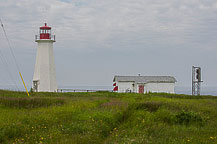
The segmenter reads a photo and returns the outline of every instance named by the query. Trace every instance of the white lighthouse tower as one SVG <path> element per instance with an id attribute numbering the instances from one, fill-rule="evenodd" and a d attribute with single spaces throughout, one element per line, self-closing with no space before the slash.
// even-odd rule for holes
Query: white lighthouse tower
<path id="1" fill-rule="evenodd" d="M 39 35 L 36 35 L 35 40 L 38 44 L 36 59 L 35 68 L 33 79 L 33 85 L 32 87 L 34 92 L 56 92 L 57 90 L 56 76 L 54 59 L 53 50 L 53 44 L 55 41 L 55 35 L 51 35 L 51 27 L 47 26 L 46 22 L 45 25 L 41 27 L 40 28 Z"/>

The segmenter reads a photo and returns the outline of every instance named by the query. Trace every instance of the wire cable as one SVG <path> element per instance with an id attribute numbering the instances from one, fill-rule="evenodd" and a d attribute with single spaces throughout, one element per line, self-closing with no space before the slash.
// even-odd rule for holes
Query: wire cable
<path id="1" fill-rule="evenodd" d="M 13 57 L 14 60 L 17 68 L 19 72 L 19 74 L 22 80 L 24 86 L 26 90 L 28 97 L 29 95 L 28 90 L 27 89 L 23 78 L 21 74 L 19 66 L 13 51 L 9 40 L 7 35 L 3 24 L 1 20 L 0 18 L 0 20 L 1 26 L 4 32 L 5 37 L 6 37 L 7 42 L 9 46 L 9 48 Z"/>
<path id="2" fill-rule="evenodd" d="M 1 51 L 0 49 L 0 58 L 2 62 L 6 69 L 6 71 L 7 71 L 10 78 L 14 84 L 16 88 L 17 92 L 19 90 L 16 82 L 10 70 L 6 60 L 4 56 Z"/>
<path id="3" fill-rule="evenodd" d="M 4 56 L 2 51 L 0 49 L 0 58 L 2 62 L 5 67 L 8 74 L 12 82 L 13 84 L 14 82 L 15 88 L 18 92 L 19 89 L 17 84 L 10 70 L 9 66 L 5 57 Z"/>
<path id="4" fill-rule="evenodd" d="M 9 40 L 7 35 L 3 24 L 1 20 L 0 18 L 0 20 L 1 26 L 4 32 L 4 34 L 6 38 L 9 48 L 13 57 L 17 68 L 20 73 L 20 69 L 15 56 L 13 51 Z"/>

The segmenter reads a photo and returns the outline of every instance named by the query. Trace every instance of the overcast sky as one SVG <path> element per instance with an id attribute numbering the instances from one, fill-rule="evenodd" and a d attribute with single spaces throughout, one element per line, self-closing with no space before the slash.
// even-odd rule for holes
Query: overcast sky
<path id="1" fill-rule="evenodd" d="M 56 67 L 57 81 L 59 86 L 111 86 L 114 75 L 146 75 L 170 75 L 175 77 L 178 81 L 175 85 L 182 86 L 191 86 L 191 71 L 192 65 L 201 66 L 202 72 L 203 86 L 217 86 L 217 0 L 111 0 L 0 0 L 0 17 L 4 25 L 26 83 L 31 86 L 34 69 L 37 46 L 37 44 L 34 40 L 36 34 L 38 34 L 39 29 L 46 21 L 52 28 L 52 33 L 56 35 L 56 43 L 54 43 L 54 51 Z M 6 59 L 10 70 L 16 82 L 21 85 L 19 77 L 2 30 L 0 30 L 0 52 Z M 5 65 L 1 60 L 0 62 L 0 85 L 8 85 L 13 84 Z"/>

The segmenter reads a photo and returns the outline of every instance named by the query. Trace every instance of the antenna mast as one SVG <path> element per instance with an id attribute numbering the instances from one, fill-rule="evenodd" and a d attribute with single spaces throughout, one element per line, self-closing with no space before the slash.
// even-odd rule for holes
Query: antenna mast
<path id="1" fill-rule="evenodd" d="M 203 81 L 201 79 L 201 68 L 199 67 L 192 66 L 192 95 L 200 95 L 201 85 L 201 84 Z"/>

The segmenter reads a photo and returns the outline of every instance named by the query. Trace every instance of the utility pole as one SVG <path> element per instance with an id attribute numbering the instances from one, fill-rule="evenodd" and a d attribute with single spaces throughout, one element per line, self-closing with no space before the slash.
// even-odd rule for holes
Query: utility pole
<path id="1" fill-rule="evenodd" d="M 201 84 L 203 81 L 201 79 L 201 68 L 199 67 L 192 66 L 192 95 L 200 95 L 201 85 Z"/>

